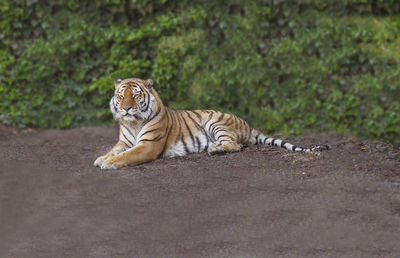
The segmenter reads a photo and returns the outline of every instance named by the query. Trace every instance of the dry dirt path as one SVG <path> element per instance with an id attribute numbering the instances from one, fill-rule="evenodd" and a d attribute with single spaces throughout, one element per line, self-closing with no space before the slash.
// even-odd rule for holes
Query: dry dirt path
<path id="1" fill-rule="evenodd" d="M 82 128 L 63 131 L 52 130 L 14 135 L 0 127 L 0 257 L 328 257 L 400 257 L 400 149 L 381 143 L 369 143 L 334 134 L 309 135 L 291 140 L 299 145 L 328 144 L 333 149 L 320 155 L 293 153 L 269 146 L 252 146 L 238 153 L 210 157 L 204 153 L 169 159 L 162 159 L 146 164 L 114 171 L 102 171 L 92 165 L 95 158 L 110 148 L 115 142 L 117 134 L 116 128 Z"/>

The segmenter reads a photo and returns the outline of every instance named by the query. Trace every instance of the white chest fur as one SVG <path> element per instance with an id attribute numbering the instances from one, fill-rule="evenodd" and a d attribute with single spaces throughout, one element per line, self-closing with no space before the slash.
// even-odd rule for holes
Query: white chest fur
<path id="1" fill-rule="evenodd" d="M 138 135 L 141 129 L 142 128 L 133 123 L 120 123 L 120 132 L 119 139 L 125 143 L 130 147 L 134 147 L 137 143 L 137 141 Z"/>

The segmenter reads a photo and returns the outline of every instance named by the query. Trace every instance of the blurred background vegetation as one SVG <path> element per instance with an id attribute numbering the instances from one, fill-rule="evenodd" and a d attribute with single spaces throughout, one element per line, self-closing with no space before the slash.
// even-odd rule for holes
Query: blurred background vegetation
<path id="1" fill-rule="evenodd" d="M 216 109 L 237 114 L 265 132 L 279 131 L 288 134 L 299 134 L 305 129 L 338 131 L 364 137 L 400 141 L 400 0 L 267 0 L 238 1 L 142 0 L 112 0 L 90 1 L 68 0 L 0 0 L 0 123 L 19 127 L 64 128 L 88 125 L 104 125 L 112 123 L 108 102 L 113 93 L 113 79 L 131 77 L 152 78 L 165 103 L 170 107 L 184 109 Z"/>

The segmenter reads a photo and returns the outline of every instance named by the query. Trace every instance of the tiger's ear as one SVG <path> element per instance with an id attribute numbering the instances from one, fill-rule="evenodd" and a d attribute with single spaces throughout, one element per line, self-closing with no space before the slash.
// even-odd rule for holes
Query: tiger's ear
<path id="1" fill-rule="evenodd" d="M 151 79 L 147 79 L 145 83 L 145 87 L 148 89 L 151 89 L 153 85 L 153 80 Z"/>
<path id="2" fill-rule="evenodd" d="M 118 78 L 115 78 L 114 81 L 114 86 L 116 87 L 120 85 L 118 84 L 120 84 L 122 80 Z"/>

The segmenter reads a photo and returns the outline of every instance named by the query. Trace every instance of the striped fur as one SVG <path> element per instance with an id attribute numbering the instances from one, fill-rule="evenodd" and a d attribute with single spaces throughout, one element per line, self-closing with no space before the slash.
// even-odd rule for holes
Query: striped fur
<path id="1" fill-rule="evenodd" d="M 151 161 L 161 157 L 167 157 L 182 156 L 186 154 L 207 151 L 210 155 L 222 152 L 237 152 L 244 146 L 255 144 L 268 144 L 278 146 L 293 151 L 313 152 L 328 149 L 328 146 L 321 145 L 309 148 L 298 147 L 279 139 L 271 138 L 252 128 L 242 119 L 234 115 L 211 110 L 174 110 L 164 106 L 159 96 L 152 86 L 152 80 L 135 79 L 115 80 L 115 95 L 111 98 L 110 105 L 111 112 L 120 125 L 119 136 L 119 141 L 109 153 L 96 159 L 94 165 L 106 169 L 114 169 L 133 164 L 139 164 Z"/>

